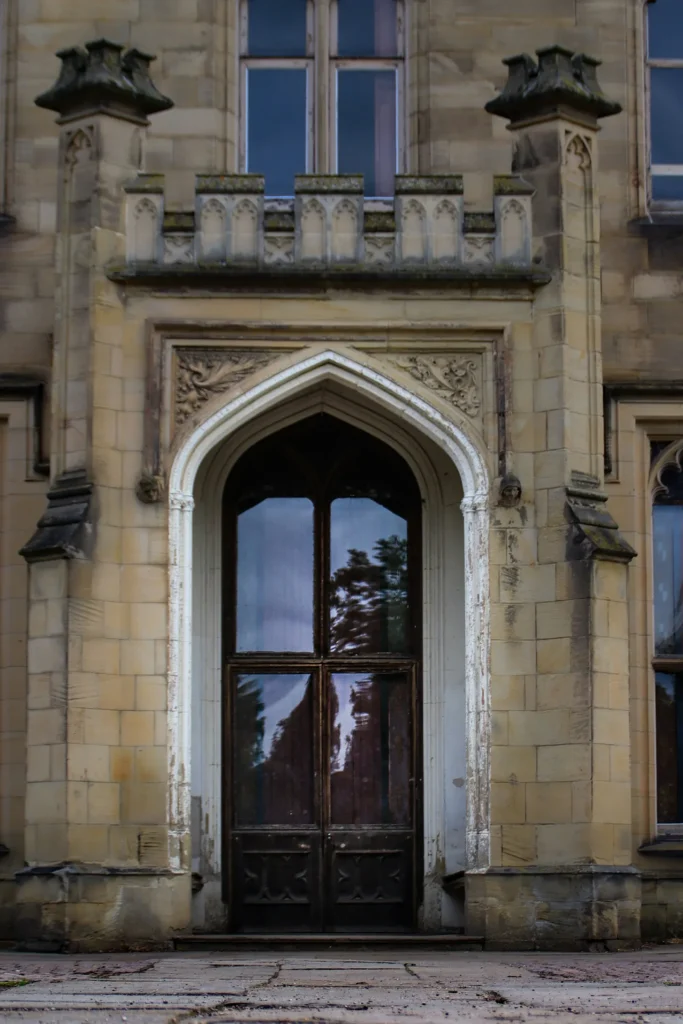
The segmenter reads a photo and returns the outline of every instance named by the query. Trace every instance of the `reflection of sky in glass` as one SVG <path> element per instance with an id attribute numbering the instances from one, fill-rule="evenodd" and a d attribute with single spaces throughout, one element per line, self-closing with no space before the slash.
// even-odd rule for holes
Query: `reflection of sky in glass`
<path id="1" fill-rule="evenodd" d="M 241 514 L 238 519 L 237 566 L 237 651 L 311 652 L 313 648 L 314 526 L 312 501 L 305 498 L 269 498 Z"/>
<path id="2" fill-rule="evenodd" d="M 338 102 L 337 117 L 338 145 L 338 171 L 342 174 L 363 173 L 365 181 L 365 194 L 369 196 L 389 196 L 393 194 L 394 178 L 397 168 L 396 117 L 396 73 L 392 71 L 359 70 L 349 71 L 339 70 L 337 81 Z"/>
<path id="3" fill-rule="evenodd" d="M 405 541 L 407 537 L 407 521 L 370 498 L 340 498 L 332 502 L 331 519 L 331 535 L 330 570 L 331 574 L 347 564 L 349 556 L 349 549 L 354 548 L 365 552 L 373 564 L 377 564 L 374 550 L 377 541 L 394 535 Z"/>
<path id="4" fill-rule="evenodd" d="M 657 0 L 657 3 L 647 5 L 648 25 L 649 54 L 651 58 L 667 59 L 683 59 L 683 3 L 679 0 Z"/>
<path id="5" fill-rule="evenodd" d="M 268 760 L 272 754 L 273 743 L 280 731 L 280 727 L 285 725 L 289 717 L 304 699 L 310 677 L 306 675 L 281 674 L 283 675 L 240 676 L 238 686 L 238 700 L 240 690 L 247 692 L 258 691 L 263 708 L 259 715 L 258 721 L 263 724 L 263 741 L 261 755 L 258 764 Z"/>
<path id="6" fill-rule="evenodd" d="M 655 650 L 658 654 L 683 653 L 683 518 L 680 507 L 659 505 L 654 508 L 653 522 Z"/>
<path id="7" fill-rule="evenodd" d="M 397 51 L 396 14 L 396 0 L 339 0 L 338 9 L 338 52 L 340 56 L 382 56 L 386 57 L 395 56 Z"/>
<path id="8" fill-rule="evenodd" d="M 353 705 L 355 692 L 359 689 L 371 685 L 371 677 L 364 674 L 354 674 L 347 673 L 343 675 L 336 674 L 331 677 L 331 685 L 335 691 L 338 705 L 333 727 L 339 730 L 339 746 L 331 761 L 331 772 L 344 771 L 347 759 L 349 755 L 354 732 L 358 728 L 362 728 L 367 721 L 367 714 L 354 712 Z"/>
<path id="9" fill-rule="evenodd" d="M 247 73 L 248 128 L 247 133 L 247 168 L 249 172 L 266 175 L 266 194 L 270 196 L 292 196 L 294 191 L 294 175 L 306 173 L 306 136 L 307 132 L 306 117 L 307 73 L 305 69 L 250 68 Z"/>
<path id="10" fill-rule="evenodd" d="M 683 93 L 683 68 L 653 68 L 651 74 L 651 140 L 652 152 L 651 159 L 653 164 L 683 164 L 683 104 L 681 100 Z"/>
<path id="11" fill-rule="evenodd" d="M 271 0 L 249 0 L 248 19 L 248 52 L 250 56 L 284 57 L 289 56 L 304 56 L 306 52 L 306 8 L 307 0 Z"/>

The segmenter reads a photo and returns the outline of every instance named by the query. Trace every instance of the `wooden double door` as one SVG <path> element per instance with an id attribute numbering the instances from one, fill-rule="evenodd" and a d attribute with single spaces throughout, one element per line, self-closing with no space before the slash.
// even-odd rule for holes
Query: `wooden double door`
<path id="1" fill-rule="evenodd" d="M 409 930 L 415 926 L 420 828 L 420 667 L 419 660 L 420 494 L 410 469 L 392 448 L 332 417 L 323 414 L 308 418 L 258 444 L 239 460 L 228 480 L 225 496 L 225 540 L 224 861 L 225 895 L 233 930 L 283 932 Z"/>

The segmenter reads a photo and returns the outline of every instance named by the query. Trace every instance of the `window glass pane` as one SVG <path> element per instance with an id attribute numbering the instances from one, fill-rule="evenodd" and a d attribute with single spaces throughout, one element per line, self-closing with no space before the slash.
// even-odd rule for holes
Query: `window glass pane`
<path id="1" fill-rule="evenodd" d="M 668 176 L 653 175 L 652 180 L 652 197 L 653 201 L 670 202 L 683 201 L 683 174 L 680 176 Z"/>
<path id="2" fill-rule="evenodd" d="M 249 0 L 248 11 L 248 55 L 253 56 L 268 56 L 272 57 L 305 56 L 307 51 L 306 40 L 307 35 L 306 12 L 307 0 Z"/>
<path id="3" fill-rule="evenodd" d="M 681 770 L 681 759 L 683 755 L 683 676 L 665 673 L 656 673 L 656 740 L 657 774 L 657 817 L 659 823 L 683 823 L 683 778 Z"/>
<path id="4" fill-rule="evenodd" d="M 270 196 L 292 196 L 294 191 L 294 176 L 307 171 L 307 73 L 305 69 L 249 68 L 247 74 L 247 171 L 266 175 L 266 194 Z"/>
<path id="5" fill-rule="evenodd" d="M 656 2 L 647 6 L 648 18 L 648 41 L 649 57 L 656 59 L 683 59 L 683 5 L 680 0 L 656 0 Z"/>
<path id="6" fill-rule="evenodd" d="M 330 685 L 330 768 L 331 820 L 333 824 L 356 825 L 409 825 L 411 820 L 410 782 L 411 766 L 410 684 L 407 676 L 394 674 L 333 674 Z"/>
<path id="7" fill-rule="evenodd" d="M 330 652 L 340 654 L 403 653 L 409 651 L 408 556 L 407 521 L 370 498 L 340 498 L 331 503 L 330 572 Z"/>
<path id="8" fill-rule="evenodd" d="M 313 632 L 314 520 L 313 503 L 307 498 L 276 498 L 265 500 L 239 515 L 237 530 L 237 610 L 236 651 L 313 652 Z"/>
<path id="9" fill-rule="evenodd" d="M 338 56 L 351 56 L 360 57 L 373 56 L 392 57 L 397 55 L 397 19 L 396 0 L 338 0 Z"/>
<path id="10" fill-rule="evenodd" d="M 655 641 L 655 654 L 660 657 L 683 654 L 683 506 L 655 505 L 653 512 L 654 599 Z"/>
<path id="11" fill-rule="evenodd" d="M 683 68 L 653 68 L 651 72 L 651 164 L 683 164 Z"/>
<path id="12" fill-rule="evenodd" d="M 337 121 L 338 143 L 338 172 L 344 174 L 363 173 L 365 177 L 365 193 L 369 196 L 393 196 L 397 158 L 396 73 L 390 70 L 376 71 L 338 71 L 338 102 Z"/>
<path id="13" fill-rule="evenodd" d="M 237 825 L 301 825 L 313 822 L 313 751 L 312 676 L 281 674 L 277 675 L 238 675 L 235 682 L 233 727 L 235 815 Z"/>

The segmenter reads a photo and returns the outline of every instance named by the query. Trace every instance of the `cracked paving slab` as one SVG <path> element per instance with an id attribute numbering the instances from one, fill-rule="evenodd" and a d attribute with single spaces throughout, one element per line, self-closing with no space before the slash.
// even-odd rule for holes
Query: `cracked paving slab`
<path id="1" fill-rule="evenodd" d="M 322 954 L 206 953 L 76 957 L 24 956 L 0 953 L 0 1021 L 4 1024 L 177 1024 L 306 1024 L 416 1024 L 420 1022 L 545 1022 L 556 1024 L 683 1024 L 683 948 L 665 947 L 636 954 L 584 955 L 516 954 L 411 951 L 353 954 L 339 950 Z"/>

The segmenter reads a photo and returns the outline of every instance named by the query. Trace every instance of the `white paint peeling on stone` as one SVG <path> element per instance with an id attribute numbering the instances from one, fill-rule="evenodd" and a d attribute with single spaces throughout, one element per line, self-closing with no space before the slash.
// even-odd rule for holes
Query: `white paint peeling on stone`
<path id="1" fill-rule="evenodd" d="M 361 420 L 384 413 L 406 429 L 395 432 L 433 442 L 455 466 L 462 483 L 465 537 L 464 582 L 465 600 L 466 802 L 465 867 L 472 869 L 487 866 L 489 846 L 489 709 L 488 478 L 484 452 L 455 408 L 451 419 L 386 375 L 337 351 L 323 351 L 291 363 L 232 400 L 196 428 L 177 454 L 170 473 L 169 530 L 170 566 L 169 706 L 168 723 L 170 794 L 169 820 L 176 850 L 190 828 L 191 782 L 193 514 L 195 484 L 205 459 L 228 438 L 282 406 L 337 384 L 366 412 L 354 421 L 364 430 L 369 426 Z M 452 625 L 432 609 L 425 619 L 430 679 L 426 681 L 424 734 L 430 750 L 425 750 L 425 904 L 422 927 L 437 927 L 441 922 L 439 876 L 445 869 L 446 739 L 449 727 L 457 730 L 457 723 L 445 723 L 445 671 L 442 638 Z M 443 575 L 432 570 L 431 605 L 444 612 Z M 420 442 L 404 453 L 414 467 L 419 470 Z M 211 812 L 217 819 L 219 802 L 217 793 L 210 798 Z M 229 471 L 227 464 L 222 474 L 223 484 Z M 215 762 L 215 750 L 206 760 Z M 216 857 L 221 846 L 213 842 Z"/>

